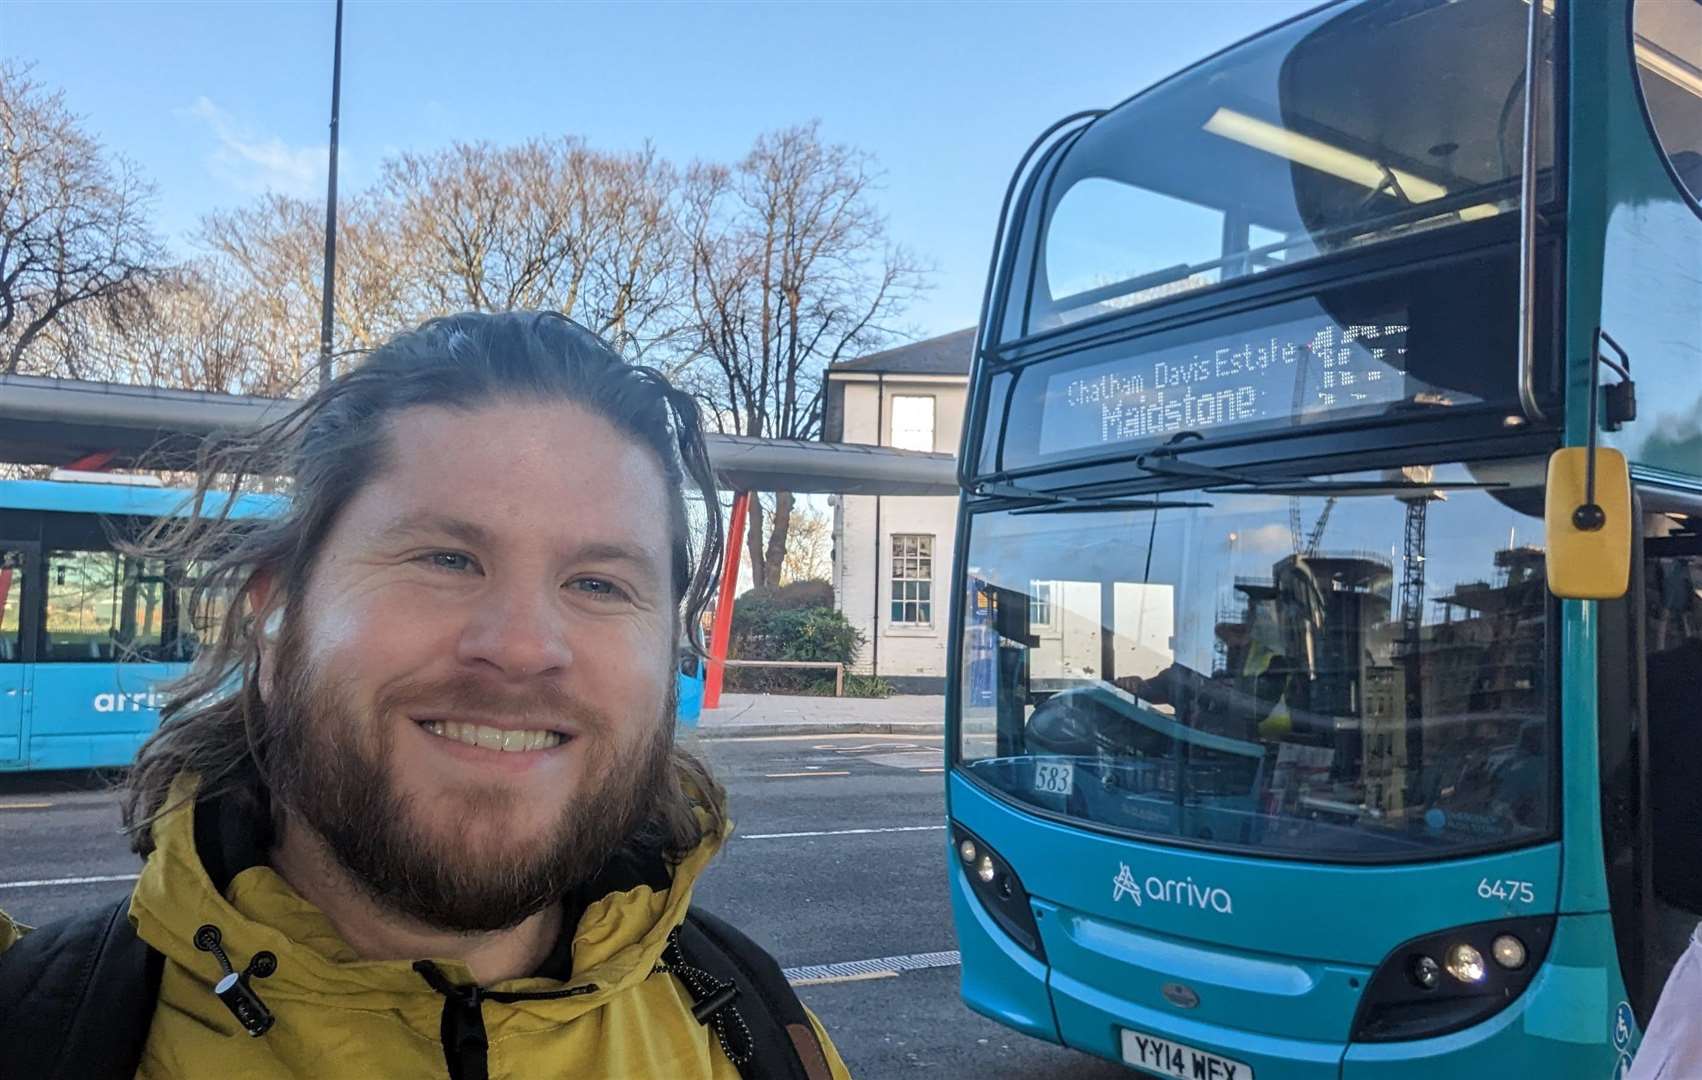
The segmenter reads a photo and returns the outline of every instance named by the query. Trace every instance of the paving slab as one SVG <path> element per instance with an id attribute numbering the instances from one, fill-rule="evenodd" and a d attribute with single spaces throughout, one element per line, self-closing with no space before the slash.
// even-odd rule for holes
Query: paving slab
<path id="1" fill-rule="evenodd" d="M 939 695 L 898 695 L 882 699 L 783 695 L 723 694 L 719 708 L 703 711 L 695 733 L 702 739 L 788 735 L 877 734 L 902 734 L 918 736 L 941 736 L 944 728 L 944 697 Z"/>

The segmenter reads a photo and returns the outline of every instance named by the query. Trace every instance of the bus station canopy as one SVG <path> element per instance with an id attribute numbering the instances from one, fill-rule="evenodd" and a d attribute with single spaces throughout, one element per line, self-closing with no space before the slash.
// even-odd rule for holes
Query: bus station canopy
<path id="1" fill-rule="evenodd" d="M 167 469 L 190 468 L 199 445 L 211 434 L 248 430 L 284 415 L 295 403 L 288 400 L 20 375 L 0 376 L 0 461 L 63 466 L 101 455 L 102 468 L 138 466 Z M 955 456 L 862 445 L 764 439 L 709 433 L 706 438 L 709 455 L 722 490 L 881 495 L 957 495 Z"/>

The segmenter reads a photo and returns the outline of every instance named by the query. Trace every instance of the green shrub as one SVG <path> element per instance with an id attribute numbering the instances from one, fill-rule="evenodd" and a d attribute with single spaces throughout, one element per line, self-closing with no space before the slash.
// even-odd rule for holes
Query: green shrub
<path id="1" fill-rule="evenodd" d="M 769 592 L 770 601 L 774 607 L 788 610 L 814 608 L 832 609 L 835 603 L 832 583 L 817 579 L 810 579 L 789 583 Z"/>
<path id="2" fill-rule="evenodd" d="M 799 587 L 825 585 L 817 582 L 802 582 L 773 591 L 751 591 L 736 599 L 728 651 L 729 659 L 835 662 L 851 664 L 862 645 L 865 637 L 845 619 L 844 614 L 828 606 L 788 606 L 810 592 Z M 795 693 L 833 695 L 834 675 L 827 670 L 751 669 L 728 668 L 725 678 L 728 689 L 744 692 Z"/>

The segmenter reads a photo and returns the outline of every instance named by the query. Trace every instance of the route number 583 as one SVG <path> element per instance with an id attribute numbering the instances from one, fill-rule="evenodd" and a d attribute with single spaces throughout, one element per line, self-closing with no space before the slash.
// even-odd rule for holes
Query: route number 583
<path id="1" fill-rule="evenodd" d="M 1531 883 L 1527 881 L 1491 879 L 1484 878 L 1480 880 L 1477 891 L 1480 898 L 1488 900 L 1492 899 L 1511 902 L 1528 903 L 1534 902 L 1534 892 Z"/>

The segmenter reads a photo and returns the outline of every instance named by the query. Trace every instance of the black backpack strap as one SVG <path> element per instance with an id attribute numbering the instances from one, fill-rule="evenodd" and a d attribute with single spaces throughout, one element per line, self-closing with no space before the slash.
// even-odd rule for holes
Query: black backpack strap
<path id="1" fill-rule="evenodd" d="M 744 1080 L 832 1080 L 826 1052 L 800 1000 L 773 958 L 747 936 L 719 918 L 693 906 L 678 931 L 677 944 L 686 964 L 713 977 L 713 986 L 693 986 L 694 979 L 681 977 L 703 1011 L 702 1021 L 713 1026 Z M 733 1054 L 742 1047 L 728 1047 L 728 1023 L 741 1032 L 749 1048 L 742 1063 Z"/>
<path id="2" fill-rule="evenodd" d="M 112 906 L 99 908 L 28 932 L 0 956 L 0 1061 L 9 1076 L 65 1080 L 132 1080 L 141 1059 L 158 995 L 164 957 L 138 938 L 129 920 L 129 896 Z"/>

